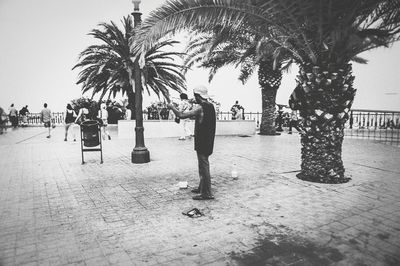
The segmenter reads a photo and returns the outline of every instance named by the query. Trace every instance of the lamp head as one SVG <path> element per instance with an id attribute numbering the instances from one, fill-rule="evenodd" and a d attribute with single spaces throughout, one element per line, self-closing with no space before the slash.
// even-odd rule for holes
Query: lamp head
<path id="1" fill-rule="evenodd" d="M 132 0 L 132 2 L 134 6 L 134 11 L 139 11 L 139 6 L 141 2 L 141 0 Z"/>

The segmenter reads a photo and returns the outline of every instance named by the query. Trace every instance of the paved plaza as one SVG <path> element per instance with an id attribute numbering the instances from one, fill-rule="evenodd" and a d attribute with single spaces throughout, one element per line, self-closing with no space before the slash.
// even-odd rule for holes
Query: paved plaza
<path id="1" fill-rule="evenodd" d="M 345 139 L 343 146 L 343 158 L 347 176 L 353 178 L 349 183 L 336 185 L 311 183 L 297 179 L 296 175 L 300 169 L 300 147 L 299 134 L 275 136 L 240 136 L 216 137 L 214 154 L 210 158 L 214 201 L 194 201 L 190 189 L 198 184 L 197 163 L 192 140 L 179 141 L 175 138 L 145 139 L 151 158 L 151 163 L 138 165 L 130 163 L 130 156 L 135 140 L 118 139 L 116 131 L 112 131 L 112 140 L 104 142 L 104 163 L 100 164 L 99 153 L 85 153 L 86 164 L 81 165 L 80 142 L 63 142 L 63 127 L 56 128 L 51 138 L 47 139 L 44 127 L 10 129 L 0 139 L 0 265 L 277 265 L 400 265 L 400 148 L 363 139 Z M 191 218 L 181 213 L 197 207 L 204 215 L 197 218 Z M 236 164 L 239 175 L 238 179 L 231 178 L 232 164 Z M 178 182 L 189 181 L 189 189 L 179 189 Z"/>

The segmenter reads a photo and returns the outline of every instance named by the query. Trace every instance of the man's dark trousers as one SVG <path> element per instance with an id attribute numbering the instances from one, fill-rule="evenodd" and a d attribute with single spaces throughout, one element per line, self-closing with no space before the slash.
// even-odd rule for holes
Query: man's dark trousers
<path id="1" fill-rule="evenodd" d="M 207 155 L 197 152 L 198 164 L 199 173 L 200 179 L 199 190 L 202 196 L 207 197 L 212 195 L 211 192 L 211 181 L 210 172 L 209 159 L 209 155 Z"/>

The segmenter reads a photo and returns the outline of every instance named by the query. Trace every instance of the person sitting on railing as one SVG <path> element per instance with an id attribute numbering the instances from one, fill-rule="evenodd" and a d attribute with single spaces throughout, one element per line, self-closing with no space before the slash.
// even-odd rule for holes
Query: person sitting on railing
<path id="1" fill-rule="evenodd" d="M 20 115 L 22 119 L 21 124 L 22 128 L 23 127 L 27 126 L 28 122 L 27 115 L 28 114 L 30 113 L 28 109 L 28 105 L 26 105 L 26 106 L 22 108 L 19 112 Z"/>
<path id="2" fill-rule="evenodd" d="M 70 127 L 71 126 L 72 126 L 73 140 L 76 141 L 76 134 L 75 130 L 73 126 L 75 122 L 75 119 L 77 116 L 71 105 L 72 104 L 67 104 L 66 109 L 64 116 L 65 118 L 64 122 L 65 126 L 65 136 L 64 141 L 67 141 L 68 131 Z"/>
<path id="3" fill-rule="evenodd" d="M 241 119 L 242 119 L 243 114 L 244 110 L 244 108 L 240 105 L 238 101 L 236 101 L 234 105 L 231 107 L 232 119 L 232 120 Z"/>

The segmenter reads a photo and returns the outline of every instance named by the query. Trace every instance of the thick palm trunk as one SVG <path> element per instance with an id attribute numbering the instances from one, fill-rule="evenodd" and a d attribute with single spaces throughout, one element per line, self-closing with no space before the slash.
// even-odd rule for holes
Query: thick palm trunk
<path id="1" fill-rule="evenodd" d="M 260 128 L 260 135 L 276 135 L 275 122 L 275 110 L 277 89 L 279 88 L 281 81 L 282 77 L 282 73 L 279 66 L 274 69 L 272 60 L 260 61 L 258 74 L 259 80 L 259 84 L 261 88 L 262 98 L 262 114 Z"/>
<path id="2" fill-rule="evenodd" d="M 345 171 L 342 160 L 342 146 L 344 135 L 344 126 L 355 95 L 356 90 L 352 87 L 354 78 L 351 73 L 351 65 L 349 64 L 342 67 L 321 67 L 309 65 L 303 66 L 298 77 L 299 83 L 291 97 L 292 103 L 295 102 L 296 108 L 300 110 L 302 131 L 301 133 L 302 155 L 301 172 L 297 175 L 301 179 L 315 182 L 328 183 L 341 183 L 346 182 L 350 179 L 344 176 Z"/>
<path id="3" fill-rule="evenodd" d="M 265 88 L 261 90 L 262 96 L 262 114 L 260 126 L 260 135 L 276 135 L 275 122 L 275 110 L 276 90 L 272 89 L 265 89 Z"/>

